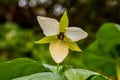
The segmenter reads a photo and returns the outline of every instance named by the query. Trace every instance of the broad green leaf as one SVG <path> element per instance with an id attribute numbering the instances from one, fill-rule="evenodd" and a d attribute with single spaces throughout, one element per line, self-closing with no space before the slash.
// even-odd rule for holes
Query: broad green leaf
<path id="1" fill-rule="evenodd" d="M 82 51 L 77 44 L 78 43 L 72 42 L 69 43 L 69 48 L 74 51 L 78 51 L 82 52 Z"/>
<path id="2" fill-rule="evenodd" d="M 114 23 L 106 23 L 102 25 L 100 29 L 99 29 L 97 33 L 97 37 L 95 41 L 89 46 L 87 48 L 85 51 L 85 53 L 82 58 L 81 58 L 88 69 L 95 70 L 97 71 L 98 70 L 109 76 L 113 78 L 115 78 L 117 71 L 116 73 L 117 67 L 116 69 L 117 65 L 120 65 L 120 54 L 119 56 L 120 50 L 120 25 L 118 25 Z"/>
<path id="3" fill-rule="evenodd" d="M 101 74 L 94 72 L 83 69 L 68 69 L 70 70 L 66 70 L 64 74 L 67 79 L 68 80 L 100 80 L 100 79 L 102 80 L 109 80 L 109 79 L 103 76 Z M 101 76 L 102 76 L 102 79 L 101 78 Z M 98 79 L 96 79 L 96 78 L 97 78 Z"/>
<path id="4" fill-rule="evenodd" d="M 107 23 L 103 24 L 97 33 L 97 39 L 99 43 L 102 47 L 104 50 L 109 51 L 109 50 L 114 48 L 117 44 L 120 44 L 120 25 L 113 23 Z"/>
<path id="5" fill-rule="evenodd" d="M 11 61 L 0 63 L 0 80 L 10 80 L 14 78 L 25 76 L 40 72 L 48 71 L 50 69 L 45 68 L 42 64 L 28 58 L 17 58 L 19 59 L 15 59 Z"/>
<path id="6" fill-rule="evenodd" d="M 95 70 L 100 70 L 104 73 L 110 76 L 113 75 L 115 75 L 115 69 L 116 71 L 115 66 L 116 65 L 115 62 L 114 58 L 110 57 L 112 56 L 109 52 L 103 51 L 101 47 L 96 40 L 95 42 L 94 42 L 89 46 L 88 47 L 84 52 L 84 53 L 81 58 L 88 69 Z"/>
<path id="7" fill-rule="evenodd" d="M 60 32 L 64 32 L 67 27 L 68 27 L 69 22 L 68 18 L 67 13 L 65 10 L 64 13 L 60 21 Z"/>
<path id="8" fill-rule="evenodd" d="M 62 78 L 59 74 L 50 72 L 44 72 L 42 73 L 38 73 L 27 76 L 19 78 L 13 79 L 14 80 L 64 80 L 66 79 L 62 79 Z"/>
<path id="9" fill-rule="evenodd" d="M 54 40 L 57 39 L 57 35 L 53 36 L 49 36 L 45 37 L 40 40 L 35 42 L 36 43 L 38 44 L 49 43 Z"/>
<path id="10" fill-rule="evenodd" d="M 45 72 L 38 73 L 27 76 L 16 78 L 12 80 L 110 80 L 108 78 L 98 73 L 83 69 L 69 69 L 64 72 L 60 74 L 62 74 L 61 76 L 59 73 Z M 50 65 L 49 67 L 51 68 Z"/>
<path id="11" fill-rule="evenodd" d="M 51 70 L 51 72 L 56 73 L 56 66 L 51 65 L 47 64 L 43 64 L 43 66 Z M 59 66 L 59 69 L 62 69 L 62 66 Z"/>
<path id="12" fill-rule="evenodd" d="M 49 65 L 47 64 L 43 64 L 43 66 L 51 70 L 51 72 L 56 72 L 56 66 Z"/>

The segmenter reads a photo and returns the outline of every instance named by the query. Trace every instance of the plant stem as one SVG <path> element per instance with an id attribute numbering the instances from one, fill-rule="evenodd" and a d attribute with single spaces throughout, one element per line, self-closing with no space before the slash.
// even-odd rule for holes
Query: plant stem
<path id="1" fill-rule="evenodd" d="M 56 71 L 58 74 L 59 70 L 59 63 L 57 63 L 57 67 Z"/>
<path id="2" fill-rule="evenodd" d="M 117 80 L 120 80 L 120 64 L 118 62 L 117 65 Z"/>
<path id="3" fill-rule="evenodd" d="M 116 50 L 115 48 L 114 51 L 116 58 L 116 70 L 117 76 L 117 80 L 120 80 L 120 66 L 119 59 L 119 55 L 117 54 L 119 54 Z"/>

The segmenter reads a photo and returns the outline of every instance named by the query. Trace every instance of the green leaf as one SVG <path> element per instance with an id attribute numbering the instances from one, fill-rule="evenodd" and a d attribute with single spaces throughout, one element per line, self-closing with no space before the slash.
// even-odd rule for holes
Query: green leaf
<path id="1" fill-rule="evenodd" d="M 116 72 L 117 68 L 116 68 L 119 63 L 120 65 L 120 53 L 119 55 L 120 51 L 120 25 L 113 23 L 106 23 L 102 25 L 100 29 L 99 29 L 97 33 L 97 37 L 95 41 L 89 46 L 87 48 L 84 53 L 86 53 L 82 56 L 81 60 L 82 58 L 83 62 L 88 69 L 99 71 L 113 78 L 115 78 L 117 71 Z"/>
<path id="2" fill-rule="evenodd" d="M 28 58 L 17 58 L 19 59 L 15 59 L 11 61 L 0 63 L 0 80 L 10 80 L 14 78 L 25 76 L 40 72 L 49 71 L 49 69 L 45 68 L 42 64 Z"/>
<path id="3" fill-rule="evenodd" d="M 97 40 L 94 42 L 89 46 L 87 48 L 84 52 L 83 56 L 81 58 L 88 69 L 95 70 L 99 70 L 104 73 L 110 76 L 113 75 L 115 76 L 115 69 L 116 71 L 115 66 L 115 60 L 112 58 L 110 53 L 102 50 L 101 46 L 99 45 Z"/>
<path id="4" fill-rule="evenodd" d="M 105 51 L 109 51 L 109 50 L 114 48 L 117 44 L 120 44 L 120 25 L 113 23 L 107 23 L 103 24 L 97 33 L 97 39 L 99 43 L 103 48 Z"/>
<path id="5" fill-rule="evenodd" d="M 14 80 L 110 80 L 108 78 L 98 73 L 91 71 L 83 69 L 67 69 L 65 72 L 61 73 L 61 76 L 59 73 L 45 72 L 38 73 L 26 76 L 13 79 Z"/>
<path id="6" fill-rule="evenodd" d="M 37 62 L 33 60 L 26 58 L 17 58 L 19 59 L 15 59 L 11 61 L 0 63 L 0 80 L 87 80 L 85 79 L 90 80 L 108 80 L 107 78 L 103 76 L 98 73 L 82 69 L 67 69 L 67 71 L 64 67 L 65 71 L 66 72 L 62 71 L 61 72 L 60 74 L 58 73 L 54 73 L 55 67 L 54 66 L 46 65 L 43 66 L 40 62 Z M 51 70 L 47 69 L 49 68 L 54 71 L 53 72 L 53 73 L 51 72 L 47 72 Z M 61 69 L 62 70 L 62 66 Z M 48 68 L 45 68 L 46 67 Z"/>
<path id="7" fill-rule="evenodd" d="M 59 74 L 50 72 L 45 72 L 41 73 L 38 73 L 31 75 L 19 78 L 13 79 L 14 80 L 64 80 L 66 79 L 62 79 L 62 78 Z"/>
<path id="8" fill-rule="evenodd" d="M 68 18 L 67 13 L 65 10 L 64 13 L 60 21 L 60 32 L 64 32 L 67 27 L 68 27 L 69 22 Z"/>
<path id="9" fill-rule="evenodd" d="M 107 78 L 107 77 L 100 75 L 96 76 L 91 76 L 86 80 L 112 80 Z"/>
<path id="10" fill-rule="evenodd" d="M 109 80 L 109 79 L 101 75 L 98 73 L 90 71 L 83 69 L 68 69 L 70 70 L 66 70 L 64 74 L 67 79 L 67 80 L 100 80 L 101 76 L 102 76 L 102 79 L 101 80 Z M 90 78 L 91 78 L 92 79 L 90 79 Z M 98 79 L 96 79 L 96 78 L 97 78 Z"/>
<path id="11" fill-rule="evenodd" d="M 69 43 L 69 48 L 74 51 L 78 51 L 82 52 L 82 51 L 77 44 L 78 43 L 72 42 Z"/>
<path id="12" fill-rule="evenodd" d="M 53 36 L 49 36 L 45 37 L 40 40 L 35 42 L 36 43 L 38 44 L 49 43 L 54 40 L 57 39 L 57 35 Z"/>
<path id="13" fill-rule="evenodd" d="M 56 66 L 49 65 L 47 64 L 43 64 L 43 66 L 51 70 L 51 72 L 55 73 L 56 71 Z"/>

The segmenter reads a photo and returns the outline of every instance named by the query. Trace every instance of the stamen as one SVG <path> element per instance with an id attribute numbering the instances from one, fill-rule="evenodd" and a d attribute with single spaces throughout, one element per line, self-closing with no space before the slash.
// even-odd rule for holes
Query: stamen
<path id="1" fill-rule="evenodd" d="M 64 38 L 64 34 L 65 33 L 61 32 L 60 33 L 58 36 L 59 39 L 63 39 Z"/>

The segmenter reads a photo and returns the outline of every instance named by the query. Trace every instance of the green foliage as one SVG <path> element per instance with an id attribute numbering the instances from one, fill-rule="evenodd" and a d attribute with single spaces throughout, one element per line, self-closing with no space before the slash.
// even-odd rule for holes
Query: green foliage
<path id="1" fill-rule="evenodd" d="M 67 79 L 68 80 L 99 80 L 102 76 L 102 80 L 108 80 L 110 79 L 106 78 L 98 73 L 90 71 L 83 69 L 70 69 L 65 71 L 65 76 Z"/>
<path id="2" fill-rule="evenodd" d="M 119 55 L 120 51 L 120 25 L 118 25 L 114 23 L 107 23 L 103 24 L 97 33 L 97 37 L 95 41 L 89 46 L 88 47 L 85 52 L 85 53 L 82 58 L 82 59 L 84 63 L 87 68 L 95 71 L 98 70 L 102 72 L 107 75 L 112 76 L 112 77 L 116 75 L 115 71 L 116 72 L 117 72 L 116 69 L 116 67 L 119 67 L 120 69 L 120 66 L 118 66 L 120 63 L 120 53 Z"/>
<path id="3" fill-rule="evenodd" d="M 93 77 L 97 77 L 102 76 L 103 78 L 103 80 L 108 80 L 107 78 L 101 75 L 101 74 L 86 70 L 82 69 L 75 69 L 69 68 L 67 69 L 66 67 L 66 69 L 63 67 L 65 69 L 64 71 L 59 71 L 62 73 L 55 73 L 56 69 L 55 71 L 56 67 L 48 65 L 43 66 L 41 63 L 27 58 L 17 58 L 19 59 L 15 59 L 11 61 L 1 63 L 0 66 L 0 80 L 12 80 L 10 79 L 17 80 L 40 80 L 38 79 L 43 80 L 85 80 L 89 78 L 90 77 L 92 78 L 88 80 L 95 80 L 97 79 Z M 62 70 L 62 66 L 61 69 Z"/>
<path id="4" fill-rule="evenodd" d="M 0 36 L 1 34 L 0 38 L 1 36 L 0 40 L 0 44 L 4 44 L 2 45 L 0 45 L 0 48 L 4 48 L 2 49 L 6 48 L 10 48 L 19 51 L 17 52 L 22 51 L 23 51 L 23 53 L 28 51 L 28 50 L 33 48 L 32 43 L 33 45 L 33 40 L 34 42 L 35 38 L 33 38 L 34 34 L 33 31 L 29 30 L 21 30 L 19 26 L 17 24 L 8 22 L 8 23 L 3 24 L 1 29 L 0 30 Z"/>
<path id="5" fill-rule="evenodd" d="M 120 25 L 112 23 L 107 23 L 103 25 L 102 25 L 97 34 L 97 39 L 99 43 L 102 48 L 103 49 L 105 50 L 103 51 L 108 51 L 112 50 L 117 46 L 115 45 L 120 45 Z"/>
<path id="6" fill-rule="evenodd" d="M 0 80 L 11 80 L 11 79 L 23 76 L 31 75 L 32 74 L 45 71 L 49 71 L 50 70 L 46 68 L 40 63 L 27 58 L 17 58 L 19 59 L 15 59 L 11 61 L 0 63 Z"/>
<path id="7" fill-rule="evenodd" d="M 17 33 L 19 28 L 17 24 L 11 23 L 6 23 L 2 25 L 1 24 L 0 34 L 0 38 L 1 36 L 0 41 L 0 45 L 1 43 L 0 48 L 4 48 L 8 46 L 11 46 L 16 44 L 17 39 L 16 36 L 17 38 Z M 14 40 L 13 41 L 13 39 L 14 39 Z"/>
<path id="8" fill-rule="evenodd" d="M 56 73 L 48 72 L 45 72 L 41 73 L 37 73 L 32 75 L 19 78 L 13 79 L 14 80 L 63 80 L 65 79 L 61 79 L 60 75 Z"/>
<path id="9" fill-rule="evenodd" d="M 103 76 L 97 73 L 90 71 L 82 69 L 68 69 L 70 70 L 66 70 L 63 74 L 64 74 L 64 76 L 59 74 L 59 73 L 46 72 L 38 73 L 28 76 L 17 78 L 12 80 L 31 80 L 29 79 L 36 80 L 40 80 L 38 79 L 43 80 L 101 80 L 99 79 L 104 80 L 108 80 L 110 79 L 106 78 Z"/>
<path id="10" fill-rule="evenodd" d="M 38 45 L 34 43 L 37 39 L 35 38 L 41 38 L 38 33 L 38 35 L 36 34 L 35 36 L 35 32 L 31 29 L 21 29 L 19 25 L 15 23 L 10 22 L 6 22 L 6 23 L 0 25 L 0 53 L 1 51 L 0 58 L 0 62 L 7 60 L 9 60 L 13 58 L 20 57 L 29 57 L 39 60 L 46 62 L 50 60 L 49 55 L 48 56 L 49 51 L 45 49 L 47 48 L 47 45 L 43 45 L 39 46 Z M 47 58 L 46 60 L 43 58 Z"/>

